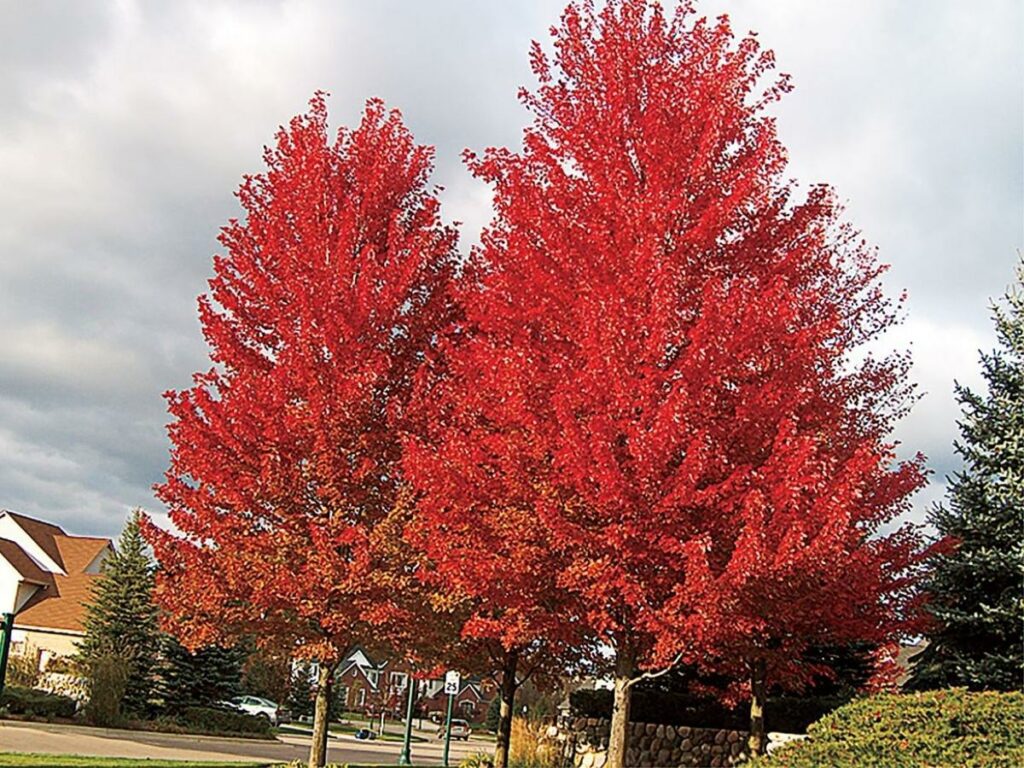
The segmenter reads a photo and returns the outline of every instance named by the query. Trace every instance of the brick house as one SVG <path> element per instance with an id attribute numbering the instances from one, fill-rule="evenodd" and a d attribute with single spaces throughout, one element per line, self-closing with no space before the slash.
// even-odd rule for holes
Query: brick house
<path id="1" fill-rule="evenodd" d="M 398 719 L 404 718 L 409 681 L 415 677 L 417 671 L 405 662 L 388 659 L 375 662 L 366 650 L 358 647 L 348 655 L 335 674 L 334 681 L 335 690 L 345 703 L 345 710 L 377 714 L 384 712 Z M 473 721 L 482 720 L 497 689 L 490 682 L 477 679 L 465 679 L 454 703 L 454 716 Z M 443 678 L 416 680 L 419 687 L 420 710 L 426 716 L 440 711 L 443 716 L 447 706 L 447 697 L 443 691 Z"/>
<path id="2" fill-rule="evenodd" d="M 0 611 L 15 614 L 11 655 L 34 656 L 42 670 L 52 658 L 76 654 L 78 640 L 84 636 L 85 607 L 91 599 L 92 584 L 99 575 L 103 560 L 114 551 L 110 539 L 69 535 L 59 526 L 8 511 L 0 511 Z"/>
<path id="3" fill-rule="evenodd" d="M 356 648 L 348 656 L 334 675 L 335 692 L 344 701 L 346 710 L 378 713 L 384 711 L 396 717 L 403 717 L 409 682 L 416 672 L 409 665 L 389 660 L 375 663 L 363 648 Z"/>
<path id="4" fill-rule="evenodd" d="M 453 716 L 472 722 L 483 721 L 491 701 L 497 693 L 496 688 L 491 681 L 477 678 L 463 678 L 459 692 L 454 696 L 453 709 Z M 448 704 L 448 696 L 443 691 L 444 680 L 431 680 L 428 695 L 424 698 L 422 708 L 433 718 L 444 718 Z"/>

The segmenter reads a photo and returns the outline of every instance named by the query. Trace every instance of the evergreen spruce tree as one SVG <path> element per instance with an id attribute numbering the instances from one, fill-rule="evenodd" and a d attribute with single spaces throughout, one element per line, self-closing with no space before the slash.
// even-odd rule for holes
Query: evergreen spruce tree
<path id="1" fill-rule="evenodd" d="M 500 713 L 500 696 L 496 695 L 491 701 L 489 705 L 485 716 L 484 725 L 485 729 L 490 732 L 496 732 L 498 725 Z"/>
<path id="2" fill-rule="evenodd" d="M 296 719 L 312 717 L 314 705 L 315 684 L 311 664 L 307 661 L 296 663 L 292 671 L 287 702 L 291 715 Z"/>
<path id="3" fill-rule="evenodd" d="M 219 701 L 231 699 L 241 694 L 242 666 L 246 655 L 242 649 L 212 646 L 191 652 L 170 635 L 163 635 L 161 643 L 161 660 L 159 693 L 166 711 L 171 714 L 178 714 L 188 707 L 207 707 Z"/>
<path id="4" fill-rule="evenodd" d="M 123 665 L 124 691 L 120 709 L 123 714 L 139 716 L 146 714 L 153 694 L 155 665 L 159 634 L 158 625 L 158 610 L 153 601 L 154 567 L 146 543 L 140 533 L 140 510 L 135 510 L 121 534 L 114 553 L 105 559 L 100 576 L 95 582 L 85 621 L 85 636 L 79 645 L 79 654 L 89 670 L 109 669 L 111 664 Z M 93 681 L 97 686 L 104 687 L 103 681 Z"/>
<path id="5" fill-rule="evenodd" d="M 1018 267 L 1018 286 L 1008 294 L 1006 306 L 993 308 L 999 346 L 993 353 L 980 355 L 988 392 L 983 396 L 957 384 L 956 394 L 964 412 L 956 449 L 964 461 L 964 470 L 952 478 L 947 505 L 936 505 L 929 517 L 940 533 L 958 540 L 957 548 L 936 557 L 929 587 L 937 627 L 926 650 L 917 659 L 909 687 L 919 689 L 960 685 L 973 689 L 1018 690 L 1024 678 L 1022 639 L 1024 632 L 1024 418 L 1024 298 L 1019 285 L 1024 282 L 1024 263 Z"/>

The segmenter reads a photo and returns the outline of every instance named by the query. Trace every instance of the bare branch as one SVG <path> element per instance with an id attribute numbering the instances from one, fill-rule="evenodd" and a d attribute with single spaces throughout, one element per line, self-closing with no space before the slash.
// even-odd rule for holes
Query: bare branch
<path id="1" fill-rule="evenodd" d="M 669 666 L 655 672 L 646 672 L 637 677 L 629 679 L 626 684 L 626 688 L 630 688 L 637 683 L 646 679 L 653 679 L 662 676 L 676 667 L 682 658 L 683 655 L 681 651 L 672 661 Z"/>

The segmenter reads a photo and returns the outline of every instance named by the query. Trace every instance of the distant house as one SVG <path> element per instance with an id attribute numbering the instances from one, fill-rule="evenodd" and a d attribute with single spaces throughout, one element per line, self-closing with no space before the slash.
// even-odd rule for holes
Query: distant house
<path id="1" fill-rule="evenodd" d="M 346 657 L 334 675 L 335 689 L 348 710 L 379 714 L 384 711 L 397 718 L 404 717 L 410 680 L 416 677 L 417 671 L 406 663 L 389 659 L 376 662 L 363 648 L 356 648 Z M 455 716 L 471 720 L 481 719 L 495 691 L 492 684 L 475 679 L 465 679 L 454 703 Z M 440 678 L 417 679 L 422 710 L 429 714 L 443 713 L 447 703 L 447 697 L 443 692 L 444 681 Z"/>
<path id="2" fill-rule="evenodd" d="M 483 720 L 491 701 L 497 693 L 493 683 L 475 678 L 465 679 L 461 681 L 460 691 L 454 696 L 453 707 L 453 717 L 458 717 L 473 722 Z M 436 718 L 443 718 L 447 709 L 448 696 L 443 692 L 444 680 L 430 681 L 431 685 L 423 702 L 423 710 Z"/>
<path id="3" fill-rule="evenodd" d="M 334 684 L 339 696 L 345 703 L 345 708 L 352 711 L 385 712 L 398 716 L 404 711 L 409 681 L 414 672 L 409 666 L 388 660 L 378 663 L 373 661 L 364 649 L 356 648 L 346 658 L 335 673 Z"/>
<path id="4" fill-rule="evenodd" d="M 90 600 L 93 581 L 98 577 L 103 560 L 113 552 L 112 542 L 106 538 L 69 535 L 59 526 L 8 511 L 0 511 L 0 612 L 15 613 L 11 655 L 34 655 L 42 669 L 53 657 L 73 655 L 76 651 L 76 642 L 84 636 L 85 607 Z"/>

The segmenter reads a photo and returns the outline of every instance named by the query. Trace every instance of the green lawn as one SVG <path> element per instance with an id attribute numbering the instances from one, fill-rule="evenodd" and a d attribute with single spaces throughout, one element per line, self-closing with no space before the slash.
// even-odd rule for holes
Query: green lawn
<path id="1" fill-rule="evenodd" d="M 152 759 L 97 757 L 15 753 L 0 753 L 0 766 L 19 766 L 37 768 L 217 768 L 262 768 L 272 764 L 265 762 L 230 762 L 188 761 Z"/>

